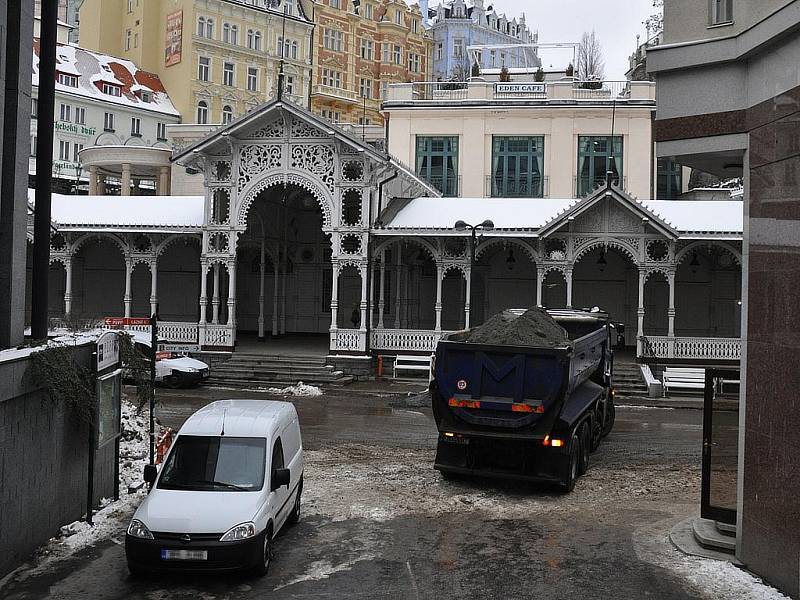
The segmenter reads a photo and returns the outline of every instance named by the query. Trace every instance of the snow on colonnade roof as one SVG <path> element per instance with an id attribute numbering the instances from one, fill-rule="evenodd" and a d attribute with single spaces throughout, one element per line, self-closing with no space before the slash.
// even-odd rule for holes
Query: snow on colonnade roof
<path id="1" fill-rule="evenodd" d="M 429 230 L 444 229 L 453 229 L 455 221 L 460 219 L 476 225 L 487 219 L 493 220 L 496 230 L 538 230 L 581 201 L 574 199 L 528 198 L 433 198 L 421 197 L 412 200 L 397 213 L 384 228 L 388 230 L 407 229 Z M 743 203 L 741 199 L 708 201 L 694 200 L 651 200 L 638 202 L 671 225 L 677 231 L 683 233 L 695 232 L 741 234 L 743 230 Z"/>
<path id="2" fill-rule="evenodd" d="M 204 222 L 204 196 L 94 196 L 53 194 L 51 220 L 61 228 L 70 229 L 111 229 L 126 230 L 147 229 L 188 230 L 199 231 Z M 33 207 L 35 203 L 35 190 L 29 188 L 28 195 L 29 202 Z"/>
<path id="3" fill-rule="evenodd" d="M 58 44 L 56 52 L 57 60 L 56 71 L 78 77 L 78 87 L 73 87 L 56 82 L 56 91 L 73 94 L 118 105 L 166 114 L 178 117 L 181 116 L 170 99 L 162 83 L 157 75 L 140 69 L 132 61 L 87 50 L 73 45 Z M 34 39 L 33 50 L 32 85 L 39 86 L 39 58 L 40 46 L 39 39 Z M 120 88 L 120 97 L 102 93 L 102 81 Z M 152 97 L 149 102 L 142 101 L 141 92 L 150 92 Z"/>

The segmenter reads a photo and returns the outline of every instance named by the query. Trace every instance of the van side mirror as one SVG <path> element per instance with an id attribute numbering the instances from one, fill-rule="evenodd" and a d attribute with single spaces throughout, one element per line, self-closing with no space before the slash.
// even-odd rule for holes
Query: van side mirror
<path id="1" fill-rule="evenodd" d="M 285 468 L 275 469 L 273 474 L 271 487 L 271 491 L 274 491 L 285 485 L 288 487 L 290 483 L 291 474 L 290 469 Z"/>
<path id="2" fill-rule="evenodd" d="M 156 479 L 157 475 L 157 469 L 156 465 L 152 464 L 147 464 L 144 468 L 144 481 L 150 486 L 152 486 Z"/>

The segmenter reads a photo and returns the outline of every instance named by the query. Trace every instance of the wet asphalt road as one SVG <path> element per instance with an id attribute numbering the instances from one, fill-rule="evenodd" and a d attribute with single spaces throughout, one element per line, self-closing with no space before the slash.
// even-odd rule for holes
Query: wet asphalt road
<path id="1" fill-rule="evenodd" d="M 17 573 L 0 590 L 0 598 L 119 599 L 201 598 L 207 600 L 242 598 L 479 598 L 670 599 L 703 597 L 674 572 L 651 558 L 673 556 L 663 536 L 673 524 L 697 512 L 702 418 L 700 411 L 618 408 L 616 428 L 593 457 L 590 470 L 570 496 L 560 496 L 548 490 L 477 482 L 445 482 L 430 468 L 437 432 L 428 408 L 391 408 L 388 395 L 371 391 L 369 386 L 336 388 L 322 396 L 295 400 L 308 453 L 307 486 L 320 482 L 300 523 L 278 535 L 275 559 L 266 578 L 236 575 L 129 577 L 120 536 L 55 563 L 39 574 Z M 160 391 L 159 420 L 177 428 L 192 412 L 214 398 L 271 396 L 212 389 Z M 373 508 L 359 517 L 338 508 L 348 502 Z M 373 516 L 383 503 L 380 494 L 385 494 L 386 504 L 407 507 Z M 380 470 L 386 461 L 398 465 L 390 475 Z"/>

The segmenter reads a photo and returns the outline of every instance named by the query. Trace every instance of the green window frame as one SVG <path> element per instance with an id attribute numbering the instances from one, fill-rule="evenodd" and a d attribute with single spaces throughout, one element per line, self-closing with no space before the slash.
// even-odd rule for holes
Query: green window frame
<path id="1" fill-rule="evenodd" d="M 682 192 L 682 166 L 676 163 L 672 158 L 665 157 L 657 159 L 657 199 L 676 199 Z"/>
<path id="2" fill-rule="evenodd" d="M 582 197 L 589 194 L 598 186 L 605 183 L 607 170 L 612 172 L 612 181 L 615 185 L 624 187 L 623 170 L 623 136 L 613 136 L 613 144 L 611 136 L 578 136 L 578 166 L 576 179 L 577 183 L 577 196 Z"/>
<path id="3" fill-rule="evenodd" d="M 416 136 L 416 173 L 436 188 L 446 197 L 455 197 L 459 194 L 458 175 L 458 136 Z"/>
<path id="4" fill-rule="evenodd" d="M 493 136 L 493 146 L 491 184 L 491 197 L 524 197 L 541 198 L 544 194 L 544 151 L 544 136 Z"/>

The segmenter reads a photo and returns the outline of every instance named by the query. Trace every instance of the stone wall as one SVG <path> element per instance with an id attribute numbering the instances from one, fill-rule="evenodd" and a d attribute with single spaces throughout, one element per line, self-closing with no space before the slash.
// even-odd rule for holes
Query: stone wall
<path id="1" fill-rule="evenodd" d="M 36 548 L 58 532 L 60 526 L 81 518 L 86 508 L 89 431 L 61 407 L 51 402 L 31 379 L 28 372 L 32 360 L 28 357 L 0 361 L 0 483 L 0 577 L 26 560 Z M 114 492 L 114 444 L 108 444 L 95 458 L 94 495 L 95 506 L 101 497 L 111 497 Z M 75 361 L 88 367 L 93 359 L 94 344 L 76 347 Z"/>

